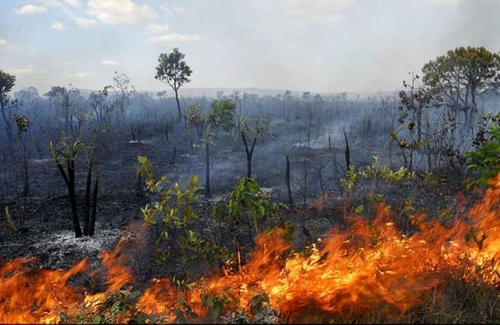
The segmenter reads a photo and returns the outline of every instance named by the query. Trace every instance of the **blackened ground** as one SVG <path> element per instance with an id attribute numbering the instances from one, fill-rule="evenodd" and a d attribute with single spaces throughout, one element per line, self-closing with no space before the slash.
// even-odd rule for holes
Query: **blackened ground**
<path id="1" fill-rule="evenodd" d="M 121 143 L 111 147 L 100 157 L 101 173 L 96 230 L 94 237 L 74 238 L 69 202 L 64 183 L 54 163 L 50 159 L 32 162 L 32 191 L 28 197 L 6 196 L 0 203 L 1 212 L 7 206 L 20 231 L 14 232 L 0 227 L 0 260 L 7 261 L 20 257 L 40 257 L 39 266 L 51 269 L 66 269 L 86 257 L 93 268 L 100 266 L 99 254 L 106 250 L 113 250 L 120 239 L 125 239 L 129 242 L 121 252 L 127 256 L 127 262 L 134 274 L 137 286 L 146 286 L 150 279 L 175 275 L 184 272 L 179 256 L 168 263 L 157 265 L 154 255 L 156 238 L 153 229 L 144 226 L 140 208 L 151 201 L 151 197 L 144 195 L 144 187 L 136 178 L 137 155 L 145 155 L 150 159 L 158 176 L 165 174 L 174 182 L 187 181 L 192 174 L 199 174 L 200 185 L 204 185 L 205 166 L 203 157 L 199 151 L 185 152 L 158 144 L 133 144 Z M 344 198 L 339 181 L 344 172 L 342 150 L 299 148 L 291 153 L 291 178 L 295 207 L 285 212 L 283 218 L 296 226 L 293 235 L 293 248 L 298 250 L 314 243 L 321 237 L 328 236 L 330 229 L 343 229 Z M 407 232 L 403 202 L 412 196 L 414 207 L 438 219 L 437 211 L 447 211 L 447 216 L 460 217 L 462 207 L 455 197 L 463 188 L 462 177 L 449 177 L 440 181 L 438 185 L 431 185 L 418 178 L 411 183 L 399 186 L 391 184 L 382 185 L 378 190 L 383 191 L 388 202 L 399 219 L 398 225 Z M 211 186 L 213 197 L 225 200 L 240 179 L 246 175 L 245 151 L 214 148 L 212 159 Z M 253 163 L 254 177 L 263 189 L 268 190 L 274 201 L 287 202 L 288 198 L 285 183 L 285 158 L 276 160 L 276 155 L 270 157 L 264 146 L 261 151 L 257 147 Z M 352 158 L 355 163 L 368 163 L 366 150 L 352 145 Z M 370 202 L 365 196 L 371 183 L 360 189 L 353 203 L 370 207 Z M 190 269 L 191 274 L 203 275 L 213 271 L 208 264 L 200 262 Z M 251 247 L 253 238 L 245 230 L 239 229 L 240 235 Z M 473 193 L 466 192 L 465 200 L 470 206 L 478 197 Z M 6 216 L 0 212 L 0 225 L 7 225 Z M 79 183 L 78 198 L 83 197 L 83 183 Z M 202 204 L 208 204 L 201 190 Z M 84 173 L 80 173 L 78 178 L 84 180 Z"/>

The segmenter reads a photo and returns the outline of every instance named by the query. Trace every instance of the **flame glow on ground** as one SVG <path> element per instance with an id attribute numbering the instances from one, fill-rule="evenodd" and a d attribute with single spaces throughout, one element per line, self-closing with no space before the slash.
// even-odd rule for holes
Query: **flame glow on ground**
<path id="1" fill-rule="evenodd" d="M 275 311 L 279 310 L 281 320 L 289 323 L 318 321 L 317 315 L 342 315 L 344 321 L 362 314 L 367 310 L 378 309 L 387 320 L 402 321 L 405 314 L 432 301 L 444 300 L 444 285 L 459 274 L 462 281 L 480 283 L 496 288 L 499 281 L 497 254 L 500 247 L 500 175 L 491 184 L 482 201 L 452 224 L 422 222 L 419 226 L 420 231 L 407 237 L 395 228 L 390 210 L 381 203 L 374 221 L 368 224 L 365 218 L 353 217 L 347 231 L 333 230 L 306 254 L 290 253 L 290 244 L 281 239 L 280 231 L 276 230 L 257 239 L 257 247 L 251 258 L 237 274 L 202 279 L 187 291 L 180 290 L 167 279 L 154 279 L 138 299 L 137 307 L 148 314 L 166 314 L 178 307 L 182 298 L 200 318 L 208 313 L 202 305 L 202 296 L 208 293 L 214 295 L 229 294 L 235 297 L 241 310 L 249 310 L 249 302 L 257 295 L 265 293 L 269 296 L 269 306 Z M 103 267 L 90 272 L 86 261 L 82 260 L 67 271 L 33 268 L 34 259 L 17 259 L 0 267 L 0 323 L 61 323 L 60 313 L 74 314 L 83 306 L 97 306 L 109 291 L 115 291 L 134 281 L 131 273 L 123 264 L 124 255 L 118 253 L 127 240 L 121 240 L 114 252 L 102 252 Z M 78 274 L 95 275 L 99 272 L 106 275 L 106 291 L 90 295 L 85 287 L 67 285 L 68 279 Z M 163 320 L 171 323 L 176 320 L 175 314 L 171 314 Z M 374 322 L 378 319 L 364 320 Z"/>

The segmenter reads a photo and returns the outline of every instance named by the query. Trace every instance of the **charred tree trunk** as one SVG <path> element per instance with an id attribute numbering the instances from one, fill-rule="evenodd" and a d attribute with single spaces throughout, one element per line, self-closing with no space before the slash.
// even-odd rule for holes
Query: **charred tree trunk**
<path id="1" fill-rule="evenodd" d="M 247 178 L 251 178 L 252 176 L 252 159 L 253 153 L 257 139 L 257 137 L 254 137 L 251 146 L 249 147 L 246 137 L 244 132 L 241 132 L 241 136 L 244 144 L 246 154 L 247 166 Z"/>
<path id="2" fill-rule="evenodd" d="M 78 238 L 82 236 L 82 232 L 78 216 L 75 188 L 75 163 L 74 159 L 70 159 L 67 161 L 68 171 L 68 176 L 64 175 L 65 180 L 67 180 L 66 184 L 68 189 L 68 192 L 70 203 L 75 234 L 76 237 Z M 60 171 L 64 172 L 61 165 Z"/>
<path id="3" fill-rule="evenodd" d="M 89 236 L 94 236 L 95 230 L 95 226 L 97 210 L 97 205 L 98 191 L 100 174 L 100 170 L 98 170 L 96 180 L 94 184 L 93 195 L 92 202 L 92 206 L 90 215 L 89 226 Z"/>
<path id="4" fill-rule="evenodd" d="M 350 150 L 347 135 L 345 131 L 345 129 L 343 129 L 343 131 L 345 142 L 345 156 L 346 168 L 346 172 L 348 171 L 351 165 L 350 158 Z"/>
<path id="5" fill-rule="evenodd" d="M 96 217 L 97 207 L 97 197 L 100 172 L 98 171 L 97 177 L 92 191 L 92 176 L 93 166 L 91 162 L 88 166 L 88 170 L 86 182 L 86 188 L 84 200 L 85 208 L 84 222 L 84 226 L 83 235 L 88 236 L 93 236 L 94 234 Z M 92 200 L 90 199 L 92 195 Z"/>
<path id="6" fill-rule="evenodd" d="M 321 192 L 322 195 L 326 194 L 325 193 L 325 188 L 323 180 L 322 172 L 323 168 L 327 166 L 328 165 L 330 161 L 328 161 L 324 164 L 320 164 L 320 166 L 318 169 L 318 179 Z"/>
<path id="7" fill-rule="evenodd" d="M 62 176 L 67 187 L 70 203 L 72 215 L 73 224 L 75 233 L 75 237 L 78 238 L 82 236 L 82 232 L 79 221 L 78 214 L 76 199 L 75 188 L 75 163 L 74 159 L 67 159 L 67 167 L 68 171 L 66 172 L 63 167 L 60 161 L 56 158 L 56 163 L 59 171 Z"/>
<path id="8" fill-rule="evenodd" d="M 303 206 L 306 206 L 307 198 L 307 192 L 308 188 L 307 184 L 308 178 L 308 162 L 307 155 L 304 155 L 303 166 L 304 164 L 304 178 L 303 197 Z"/>
<path id="9" fill-rule="evenodd" d="M 293 206 L 294 205 L 292 193 L 291 188 L 291 178 L 290 173 L 291 175 L 290 162 L 288 154 L 285 158 L 286 158 L 286 166 L 285 179 L 287 188 L 288 198 L 288 199 L 290 206 Z"/>
<path id="10" fill-rule="evenodd" d="M 78 216 L 77 204 L 76 200 L 75 185 L 75 162 L 73 158 L 68 161 L 68 171 L 69 175 L 68 192 L 71 206 L 73 222 L 74 225 L 75 235 L 78 238 L 82 236 L 82 232 Z"/>
<path id="11" fill-rule="evenodd" d="M 182 115 L 181 111 L 180 102 L 178 96 L 178 89 L 175 89 L 175 97 L 177 105 L 178 113 L 178 122 L 180 123 L 182 120 Z"/>
<path id="12" fill-rule="evenodd" d="M 252 154 L 248 152 L 246 153 L 247 167 L 247 177 L 250 178 L 252 177 L 252 164 L 251 166 Z"/>
<path id="13" fill-rule="evenodd" d="M 210 181 L 210 155 L 209 146 L 209 142 L 208 140 L 205 144 L 205 155 L 206 171 L 205 194 L 207 198 L 210 198 L 211 196 Z"/>
<path id="14" fill-rule="evenodd" d="M 86 181 L 86 187 L 84 199 L 85 208 L 83 234 L 86 236 L 90 235 L 89 234 L 90 222 L 90 200 L 91 190 L 92 168 L 92 164 L 88 164 L 88 169 Z"/>
<path id="15" fill-rule="evenodd" d="M 5 127 L 5 130 L 7 139 L 9 146 L 12 144 L 13 135 L 12 126 L 7 116 L 6 110 L 7 110 L 3 102 L 3 97 L 1 103 L 0 101 L 2 117 L 4 121 L 6 129 Z"/>
<path id="16" fill-rule="evenodd" d="M 166 132 L 164 132 L 165 134 L 165 139 L 168 144 L 169 142 L 169 130 L 168 123 L 166 123 L 164 131 Z"/>

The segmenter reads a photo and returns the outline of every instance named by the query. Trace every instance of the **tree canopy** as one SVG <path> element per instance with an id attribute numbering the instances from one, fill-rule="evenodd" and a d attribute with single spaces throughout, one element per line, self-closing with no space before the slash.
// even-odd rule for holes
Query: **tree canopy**
<path id="1" fill-rule="evenodd" d="M 5 123 L 6 127 L 5 129 L 8 141 L 11 142 L 12 138 L 12 129 L 11 122 L 8 116 L 6 111 L 8 108 L 9 102 L 8 93 L 12 90 L 15 85 L 16 77 L 7 73 L 0 69 L 0 106 L 2 117 Z"/>
<path id="2" fill-rule="evenodd" d="M 6 98 L 7 95 L 12 89 L 15 85 L 16 79 L 16 77 L 7 73 L 2 70 L 0 70 L 0 98 L 3 102 Z"/>
<path id="3" fill-rule="evenodd" d="M 233 119 L 235 113 L 236 107 L 235 103 L 227 99 L 223 99 L 219 100 L 216 100 L 211 103 L 212 113 L 208 117 L 208 123 L 216 129 L 220 129 L 227 130 L 231 129 L 234 125 Z"/>
<path id="4" fill-rule="evenodd" d="M 159 64 L 156 68 L 157 72 L 154 78 L 169 85 L 174 90 L 178 108 L 179 120 L 180 120 L 182 116 L 178 95 L 178 90 L 186 83 L 190 82 L 189 76 L 191 75 L 192 71 L 190 67 L 184 62 L 185 55 L 178 50 L 178 48 L 174 48 L 171 53 L 161 53 L 158 59 Z"/>
<path id="5" fill-rule="evenodd" d="M 441 104 L 448 106 L 455 115 L 461 110 L 464 114 L 464 125 L 471 126 L 473 122 L 473 115 L 477 110 L 476 97 L 490 90 L 494 89 L 498 86 L 500 67 L 500 58 L 498 54 L 493 53 L 482 47 L 459 47 L 453 50 L 449 50 L 445 55 L 439 56 L 425 64 L 422 69 L 423 75 L 423 81 L 435 98 Z"/>

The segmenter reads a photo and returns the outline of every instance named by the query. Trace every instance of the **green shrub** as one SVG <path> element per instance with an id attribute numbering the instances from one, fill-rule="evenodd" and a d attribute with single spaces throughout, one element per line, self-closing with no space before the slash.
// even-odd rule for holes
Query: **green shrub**
<path id="1" fill-rule="evenodd" d="M 486 133 L 476 143 L 476 150 L 467 152 L 466 157 L 469 161 L 467 167 L 468 169 L 479 172 L 481 175 L 479 179 L 473 181 L 466 186 L 470 188 L 487 185 L 488 180 L 495 177 L 499 170 L 500 162 L 499 158 L 500 152 L 500 126 L 490 124 L 487 129 Z"/>

